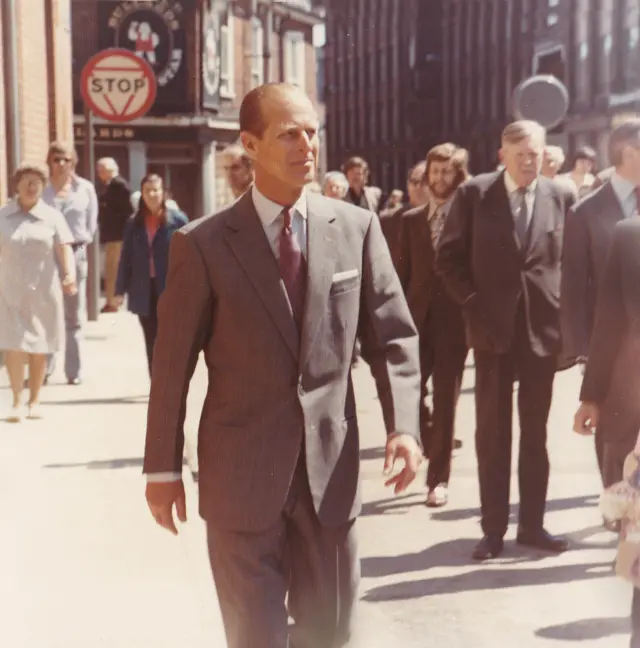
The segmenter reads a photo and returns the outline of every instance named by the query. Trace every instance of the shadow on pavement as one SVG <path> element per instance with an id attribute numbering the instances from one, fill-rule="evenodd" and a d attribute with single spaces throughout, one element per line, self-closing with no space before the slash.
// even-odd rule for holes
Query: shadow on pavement
<path id="1" fill-rule="evenodd" d="M 366 593 L 362 600 L 370 602 L 396 600 L 405 600 L 437 595 L 518 587 L 522 587 L 589 580 L 611 576 L 612 572 L 611 562 L 556 566 L 558 567 L 520 569 L 509 569 L 485 567 L 458 575 L 401 582 L 373 588 Z M 470 546 L 473 541 L 467 540 Z"/>
<path id="2" fill-rule="evenodd" d="M 591 507 L 598 507 L 599 495 L 586 495 L 576 497 L 555 499 L 547 501 L 546 512 L 560 511 L 574 508 Z M 468 508 L 466 509 L 453 509 L 445 510 L 433 513 L 431 517 L 433 520 L 444 521 L 462 521 L 480 516 L 480 508 Z M 510 504 L 510 517 L 515 516 L 518 511 L 518 504 Z"/>
<path id="3" fill-rule="evenodd" d="M 535 635 L 547 639 L 573 641 L 595 640 L 607 638 L 616 635 L 625 635 L 630 633 L 630 624 L 628 616 L 621 618 L 606 618 L 586 619 L 559 625 L 540 628 L 535 631 Z"/>
<path id="4" fill-rule="evenodd" d="M 40 404 L 49 406 L 84 405 L 130 405 L 147 404 L 149 397 L 148 393 L 144 395 L 98 399 L 80 399 L 58 400 L 42 400 Z"/>
<path id="5" fill-rule="evenodd" d="M 143 458 L 121 458 L 123 459 L 98 460 L 86 462 L 54 464 L 47 464 L 42 467 L 46 469 L 59 469 L 82 468 L 89 470 L 106 470 L 142 467 L 143 463 Z M 183 466 L 187 465 L 186 460 L 183 460 Z"/>

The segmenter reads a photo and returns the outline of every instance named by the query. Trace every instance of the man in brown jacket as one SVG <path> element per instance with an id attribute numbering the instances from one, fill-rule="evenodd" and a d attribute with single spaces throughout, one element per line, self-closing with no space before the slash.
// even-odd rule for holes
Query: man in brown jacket
<path id="1" fill-rule="evenodd" d="M 429 200 L 426 205 L 410 209 L 403 214 L 398 272 L 420 337 L 420 353 L 422 380 L 422 415 L 421 426 L 422 442 L 429 460 L 427 476 L 427 506 L 440 507 L 448 502 L 448 484 L 450 476 L 456 411 L 466 356 L 468 351 L 461 308 L 449 294 L 435 270 L 435 257 L 439 238 L 455 190 L 468 177 L 467 162 L 468 152 L 451 143 L 443 143 L 428 151 L 423 169 L 423 181 Z M 424 401 L 427 389 L 426 382 L 433 375 L 433 416 L 429 418 Z"/>
<path id="2" fill-rule="evenodd" d="M 173 505 L 184 520 L 184 491 L 180 477 L 183 453 L 183 425 L 188 387 L 200 350 L 204 351 L 209 373 L 209 385 L 199 429 L 199 472 L 200 512 L 206 521 L 210 556 L 229 648 L 333 648 L 349 642 L 359 574 L 354 521 L 360 511 L 358 422 L 350 366 L 357 332 L 361 335 L 363 354 L 385 389 L 387 436 L 385 469 L 388 473 L 397 457 L 404 460 L 403 470 L 386 482 L 400 492 L 414 479 L 421 457 L 418 440 L 419 363 L 417 335 L 375 213 L 303 190 L 315 178 L 318 150 L 318 119 L 310 100 L 295 86 L 268 83 L 249 92 L 240 109 L 241 142 L 254 163 L 255 184 L 238 202 L 216 215 L 191 223 L 172 238 L 167 286 L 159 302 L 159 328 L 155 349 L 144 465 L 148 477 L 147 498 L 152 513 L 160 525 L 174 532 Z M 289 612 L 295 622 L 290 639 L 284 598 L 288 591 Z"/>

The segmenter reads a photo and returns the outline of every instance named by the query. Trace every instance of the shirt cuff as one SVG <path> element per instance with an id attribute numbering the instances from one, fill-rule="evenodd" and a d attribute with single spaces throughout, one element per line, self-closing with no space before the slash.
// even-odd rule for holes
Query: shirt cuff
<path id="1" fill-rule="evenodd" d="M 147 483 L 159 483 L 179 481 L 182 479 L 181 473 L 173 472 L 160 472 L 158 473 L 150 473 L 146 474 Z"/>

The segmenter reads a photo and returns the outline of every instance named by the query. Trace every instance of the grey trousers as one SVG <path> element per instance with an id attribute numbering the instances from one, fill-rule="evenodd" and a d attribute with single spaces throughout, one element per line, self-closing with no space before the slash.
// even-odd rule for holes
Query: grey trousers
<path id="1" fill-rule="evenodd" d="M 81 359 L 82 329 L 87 317 L 87 304 L 86 295 L 87 285 L 88 263 L 86 245 L 74 251 L 77 291 L 75 296 L 64 295 L 65 345 L 65 356 L 64 371 L 68 380 L 73 380 L 81 377 L 82 364 Z M 48 360 L 47 375 L 50 376 L 54 372 L 56 364 L 55 355 L 51 354 Z"/>
<path id="2" fill-rule="evenodd" d="M 314 510 L 305 471 L 300 470 L 294 480 L 288 502 L 278 521 L 271 528 L 255 533 L 230 531 L 216 528 L 215 524 L 207 523 L 209 555 L 221 609 L 229 648 L 338 648 L 346 645 L 352 634 L 360 571 L 354 521 L 338 527 L 328 528 L 321 525 Z M 295 625 L 289 629 L 287 612 L 293 618 Z M 288 592 L 288 611 L 284 602 Z"/>

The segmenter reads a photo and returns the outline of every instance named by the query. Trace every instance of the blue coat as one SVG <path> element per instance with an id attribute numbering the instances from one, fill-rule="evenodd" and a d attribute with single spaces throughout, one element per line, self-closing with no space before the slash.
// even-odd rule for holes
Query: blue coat
<path id="1" fill-rule="evenodd" d="M 131 312 L 141 316 L 149 315 L 150 306 L 151 279 L 150 274 L 150 252 L 147 233 L 144 222 L 133 217 L 126 224 L 116 286 L 116 295 L 128 295 L 128 307 Z M 155 271 L 155 287 L 158 298 L 164 290 L 168 265 L 170 239 L 174 232 L 187 224 L 188 220 L 185 214 L 178 210 L 167 210 L 167 216 L 166 223 L 160 226 L 153 240 L 152 246 Z"/>

